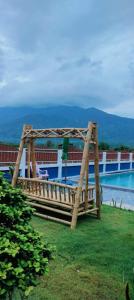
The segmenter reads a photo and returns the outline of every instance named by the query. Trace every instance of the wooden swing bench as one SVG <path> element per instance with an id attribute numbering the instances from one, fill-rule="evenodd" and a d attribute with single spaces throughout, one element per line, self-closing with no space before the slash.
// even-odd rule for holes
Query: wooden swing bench
<path id="1" fill-rule="evenodd" d="M 17 184 L 23 191 L 28 198 L 27 203 L 36 209 L 35 215 L 48 219 L 60 222 L 66 224 L 71 225 L 72 215 L 73 217 L 73 211 L 76 199 L 77 191 L 78 187 L 72 186 L 67 185 L 50 181 L 35 179 L 22 178 L 18 178 Z M 82 188 L 79 206 L 78 211 L 78 217 L 89 213 L 93 213 L 97 212 L 97 208 L 95 204 L 94 193 L 95 189 L 94 186 L 90 186 L 87 191 L 88 193 L 86 198 L 86 191 L 84 187 Z M 46 215 L 45 212 L 52 212 L 54 215 Z M 63 217 L 59 218 L 59 216 L 60 215 Z"/>
<path id="2" fill-rule="evenodd" d="M 100 199 L 99 176 L 98 144 L 97 135 L 97 128 L 95 123 L 89 123 L 88 128 L 86 129 L 66 129 L 68 128 L 60 129 L 34 129 L 28 125 L 24 126 L 19 150 L 14 173 L 12 183 L 13 186 L 18 185 L 27 197 L 27 203 L 36 209 L 35 215 L 48 219 L 70 225 L 72 229 L 76 227 L 78 217 L 87 214 L 91 214 L 100 219 Z M 85 143 L 84 148 L 79 182 L 77 186 L 73 186 L 61 183 L 46 180 L 36 179 L 36 165 L 34 143 L 35 138 L 45 138 L 59 137 L 62 138 L 67 137 L 83 139 Z M 27 141 L 28 145 L 28 178 L 24 178 L 20 177 L 18 178 L 20 162 L 24 145 Z M 89 146 L 91 143 L 94 148 L 95 160 L 95 186 L 89 185 L 88 181 L 89 165 Z M 32 168 L 33 178 L 30 178 L 30 166 L 32 160 Z"/>

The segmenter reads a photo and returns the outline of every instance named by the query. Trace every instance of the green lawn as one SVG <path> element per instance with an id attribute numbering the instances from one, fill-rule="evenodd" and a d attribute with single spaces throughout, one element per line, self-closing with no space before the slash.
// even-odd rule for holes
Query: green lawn
<path id="1" fill-rule="evenodd" d="M 45 239 L 52 244 L 56 245 L 57 249 L 56 259 L 50 263 L 50 270 L 48 276 L 41 279 L 40 284 L 34 291 L 29 298 L 31 300 L 59 300 L 63 299 L 70 300 L 121 300 L 125 299 L 125 285 L 127 281 L 129 282 L 131 291 L 131 299 L 134 299 L 134 213 L 106 206 L 103 206 L 102 211 L 102 217 L 100 221 L 87 216 L 78 221 L 78 225 L 76 231 L 71 231 L 69 227 L 42 219 L 35 217 L 33 219 L 33 226 L 40 231 Z"/>

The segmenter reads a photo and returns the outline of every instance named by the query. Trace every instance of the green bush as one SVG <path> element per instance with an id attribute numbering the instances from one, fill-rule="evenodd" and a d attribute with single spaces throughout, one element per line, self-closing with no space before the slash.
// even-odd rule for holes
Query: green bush
<path id="1" fill-rule="evenodd" d="M 29 221 L 30 221 L 34 210 L 25 203 L 26 198 L 19 189 L 13 188 L 0 174 L 0 299 L 13 299 L 13 295 L 17 289 L 20 292 L 21 298 L 27 297 L 33 288 L 37 283 L 37 279 L 42 275 L 48 272 L 48 262 L 52 255 L 52 251 L 51 247 L 41 240 L 40 234 L 32 228 Z"/>

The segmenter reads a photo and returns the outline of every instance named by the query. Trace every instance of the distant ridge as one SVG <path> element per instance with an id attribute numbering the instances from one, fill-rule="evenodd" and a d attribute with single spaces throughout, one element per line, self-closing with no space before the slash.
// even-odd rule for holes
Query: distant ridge
<path id="1" fill-rule="evenodd" d="M 42 128 L 69 127 L 86 127 L 89 120 L 97 122 L 98 126 L 99 134 L 99 141 L 104 141 L 112 145 L 117 145 L 124 144 L 130 146 L 134 146 L 134 119 L 116 116 L 95 108 L 93 107 L 87 109 L 75 106 L 65 106 L 60 105 L 58 106 L 52 106 L 43 108 L 23 107 L 6 107 L 0 108 L 0 141 L 7 142 L 19 142 L 23 124 L 32 124 L 34 128 Z"/>

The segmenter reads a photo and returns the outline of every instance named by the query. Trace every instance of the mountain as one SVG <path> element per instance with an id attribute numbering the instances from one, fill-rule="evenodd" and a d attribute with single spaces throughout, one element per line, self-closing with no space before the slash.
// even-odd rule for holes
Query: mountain
<path id="1" fill-rule="evenodd" d="M 98 126 L 99 134 L 99 141 L 104 141 L 112 145 L 117 145 L 124 144 L 130 146 L 134 146 L 134 140 L 133 136 L 134 128 L 134 119 L 116 116 L 94 108 L 89 108 L 87 109 L 79 107 L 73 106 L 64 106 L 53 106 L 41 108 L 39 107 L 35 108 L 29 107 L 6 107 L 0 108 L 0 141 L 9 142 L 19 142 L 23 125 L 26 124 L 31 124 L 35 128 L 40 128 L 73 127 L 87 127 L 88 122 L 91 121 L 97 122 Z"/>

